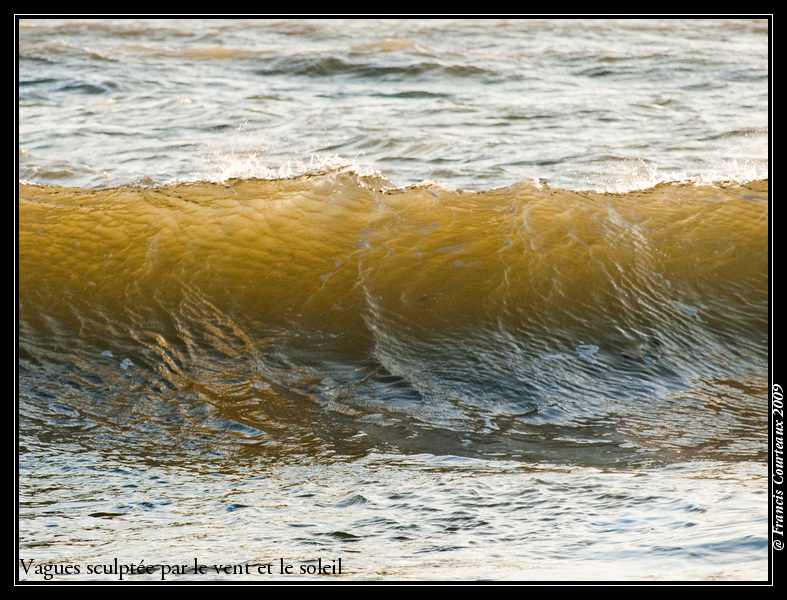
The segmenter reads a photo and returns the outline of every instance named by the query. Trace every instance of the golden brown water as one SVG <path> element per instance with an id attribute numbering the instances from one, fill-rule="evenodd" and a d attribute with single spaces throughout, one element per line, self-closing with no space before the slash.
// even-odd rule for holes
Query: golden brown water
<path id="1" fill-rule="evenodd" d="M 399 437 L 388 431 L 376 443 L 404 445 L 420 427 L 488 433 L 506 456 L 522 453 L 504 432 L 513 431 L 529 440 L 551 426 L 568 426 L 581 438 L 612 434 L 622 446 L 671 448 L 693 428 L 697 416 L 719 417 L 707 404 L 714 395 L 733 393 L 737 423 L 706 431 L 687 446 L 710 456 L 744 428 L 753 441 L 761 438 L 749 414 L 765 384 L 767 335 L 767 182 L 739 185 L 666 185 L 621 195 L 569 192 L 527 183 L 485 192 L 461 192 L 435 187 L 384 189 L 350 175 L 335 173 L 317 177 L 92 190 L 20 185 L 20 321 L 23 355 L 33 360 L 75 361 L 87 369 L 106 352 L 179 392 L 205 394 L 233 420 L 276 431 L 286 423 L 311 439 L 314 418 L 328 430 L 370 428 L 363 418 L 402 421 Z M 671 393 L 681 394 L 699 414 L 682 416 L 664 432 L 652 422 Z"/>

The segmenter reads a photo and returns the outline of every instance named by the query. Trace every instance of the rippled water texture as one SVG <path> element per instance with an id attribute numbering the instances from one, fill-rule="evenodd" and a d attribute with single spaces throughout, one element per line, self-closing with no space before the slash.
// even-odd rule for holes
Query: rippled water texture
<path id="1" fill-rule="evenodd" d="M 19 108 L 20 112 L 20 178 L 35 182 L 84 187 L 182 179 L 288 175 L 335 156 L 380 171 L 397 186 L 431 179 L 458 189 L 499 188 L 529 178 L 544 178 L 552 187 L 618 191 L 691 177 L 714 179 L 767 178 L 768 22 L 745 20 L 534 20 L 388 20 L 246 21 L 240 20 L 112 21 L 23 21 L 20 30 Z"/>
<path id="2" fill-rule="evenodd" d="M 604 448 L 595 461 L 643 460 L 625 453 L 682 448 L 710 455 L 757 456 L 763 441 L 754 397 L 762 393 L 766 365 L 767 303 L 766 251 L 767 187 L 666 186 L 621 197 L 555 191 L 530 184 L 481 194 L 425 189 L 387 192 L 365 187 L 353 177 L 337 175 L 285 181 L 257 181 L 98 191 L 24 186 L 20 196 L 20 292 L 22 357 L 39 366 L 36 380 L 55 362 L 54 380 L 71 369 L 80 393 L 95 394 L 94 407 L 106 404 L 106 386 L 119 386 L 106 409 L 116 414 L 119 396 L 139 407 L 139 392 L 123 391 L 127 373 L 155 408 L 182 404 L 184 395 L 207 399 L 254 429 L 247 435 L 279 438 L 284 428 L 284 446 L 302 446 L 359 432 L 344 421 L 368 423 L 390 444 L 418 451 L 566 458 L 576 444 L 589 462 L 593 446 Z M 673 417 L 653 424 L 653 416 L 669 408 Z"/>
<path id="3" fill-rule="evenodd" d="M 403 20 L 21 20 L 19 28 L 18 346 L 20 580 L 118 580 L 114 565 L 146 564 L 152 572 L 123 580 L 357 579 L 362 580 L 764 580 L 767 576 L 767 402 L 769 322 L 768 22 L 745 20 Z"/>

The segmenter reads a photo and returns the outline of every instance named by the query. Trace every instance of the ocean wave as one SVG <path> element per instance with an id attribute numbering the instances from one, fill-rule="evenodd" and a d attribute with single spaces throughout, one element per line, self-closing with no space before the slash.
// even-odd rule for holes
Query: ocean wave
<path id="1" fill-rule="evenodd" d="M 392 189 L 349 169 L 285 179 L 248 179 L 92 190 L 21 184 L 19 190 L 19 321 L 22 364 L 54 373 L 64 365 L 81 381 L 105 381 L 112 363 L 118 376 L 144 376 L 160 401 L 170 404 L 182 393 L 206 400 L 236 421 L 279 440 L 282 427 L 302 443 L 315 434 L 310 423 L 322 422 L 322 436 L 433 452 L 438 442 L 459 455 L 470 438 L 475 452 L 497 447 L 505 453 L 549 452 L 551 436 L 561 438 L 560 448 L 596 448 L 598 461 L 650 451 L 728 452 L 736 435 L 758 440 L 757 394 L 767 370 L 768 277 L 767 270 L 768 180 L 746 184 L 665 184 L 621 195 L 553 189 L 533 180 L 497 190 L 469 192 L 431 184 Z M 734 452 L 747 457 L 757 445 L 736 443 Z M 671 411 L 674 420 L 655 422 L 662 411 Z"/>

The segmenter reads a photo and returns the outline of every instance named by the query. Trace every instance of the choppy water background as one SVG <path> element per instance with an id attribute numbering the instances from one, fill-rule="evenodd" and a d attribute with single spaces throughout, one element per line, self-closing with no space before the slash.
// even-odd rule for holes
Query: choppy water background
<path id="1" fill-rule="evenodd" d="M 19 26 L 19 557 L 40 564 L 80 566 L 81 573 L 55 574 L 55 579 L 118 579 L 87 574 L 87 565 L 140 562 L 161 565 L 291 563 L 297 566 L 342 559 L 344 578 L 384 580 L 766 579 L 767 575 L 767 414 L 768 22 L 753 20 L 21 20 Z M 19 568 L 20 579 L 43 580 L 45 575 Z"/>
<path id="2" fill-rule="evenodd" d="M 164 21 L 23 21 L 20 25 L 20 120 L 21 178 L 40 183 L 91 187 L 198 177 L 265 176 L 298 172 L 311 162 L 336 156 L 382 172 L 396 186 L 431 179 L 459 189 L 499 188 L 529 178 L 545 179 L 552 187 L 578 189 L 646 187 L 656 181 L 692 177 L 757 179 L 767 177 L 768 22 L 741 20 L 571 20 L 380 21 L 332 20 L 290 21 L 182 20 Z"/>

